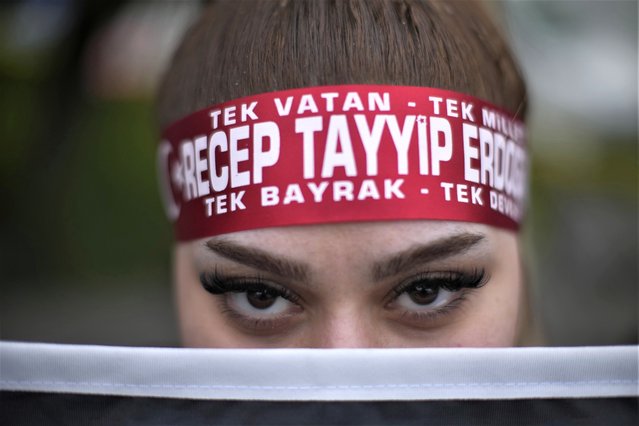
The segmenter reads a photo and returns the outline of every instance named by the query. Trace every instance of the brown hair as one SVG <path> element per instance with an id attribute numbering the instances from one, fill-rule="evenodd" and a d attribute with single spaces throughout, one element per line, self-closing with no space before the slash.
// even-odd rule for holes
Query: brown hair
<path id="1" fill-rule="evenodd" d="M 322 85 L 345 84 L 382 84 L 436 87 L 469 94 L 503 107 L 520 116 L 525 115 L 526 95 L 524 82 L 506 43 L 482 6 L 474 1 L 378 0 L 235 0 L 216 2 L 209 7 L 186 35 L 166 74 L 158 96 L 157 110 L 159 123 L 162 127 L 201 108 L 239 97 L 277 90 Z"/>

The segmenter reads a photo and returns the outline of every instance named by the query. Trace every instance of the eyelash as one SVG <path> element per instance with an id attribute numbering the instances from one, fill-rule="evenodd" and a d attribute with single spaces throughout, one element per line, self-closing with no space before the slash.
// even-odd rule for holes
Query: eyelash
<path id="1" fill-rule="evenodd" d="M 391 304 L 402 295 L 416 285 L 424 282 L 440 291 L 443 290 L 459 294 L 443 306 L 434 309 L 429 311 L 416 311 L 406 310 L 402 313 L 402 317 L 415 322 L 433 322 L 453 312 L 463 305 L 469 294 L 479 288 L 484 286 L 490 278 L 484 269 L 474 269 L 470 273 L 459 271 L 433 272 L 424 272 L 410 277 L 391 290 L 391 296 L 387 306 Z"/>
<path id="2" fill-rule="evenodd" d="M 286 325 L 287 315 L 271 318 L 258 318 L 245 315 L 237 311 L 230 306 L 228 298 L 223 296 L 229 293 L 242 293 L 254 291 L 262 291 L 267 290 L 275 296 L 284 298 L 294 304 L 299 306 L 301 301 L 300 297 L 286 288 L 265 280 L 261 276 L 236 278 L 231 278 L 221 274 L 216 270 L 212 273 L 200 273 L 200 280 L 205 290 L 214 295 L 219 296 L 220 310 L 222 314 L 226 315 L 250 331 L 260 332 L 275 331 Z"/>
<path id="3" fill-rule="evenodd" d="M 219 273 L 217 269 L 212 273 L 200 273 L 200 280 L 205 290 L 215 295 L 221 295 L 232 292 L 240 293 L 267 289 L 277 296 L 296 304 L 300 303 L 300 297 L 286 288 L 265 280 L 261 276 L 237 278 L 230 278 Z"/>
<path id="4" fill-rule="evenodd" d="M 397 297 L 411 287 L 421 282 L 427 282 L 440 290 L 446 290 L 452 292 L 457 292 L 463 289 L 476 289 L 482 287 L 487 282 L 489 278 L 484 269 L 474 269 L 470 274 L 465 272 L 457 271 L 435 272 L 422 272 L 403 281 L 404 282 L 391 290 Z"/>
<path id="5" fill-rule="evenodd" d="M 415 311 L 405 310 L 400 316 L 412 322 L 433 322 L 453 312 L 463 305 L 469 293 L 485 285 L 490 278 L 484 269 L 475 269 L 471 272 L 454 271 L 438 272 L 424 272 L 410 277 L 392 289 L 387 297 L 387 306 L 413 287 L 420 283 L 425 283 L 437 289 L 459 294 L 445 305 L 429 311 Z M 239 293 L 268 290 L 275 296 L 283 298 L 300 307 L 301 298 L 287 288 L 265 280 L 262 276 L 234 278 L 223 275 L 217 269 L 212 273 L 200 273 L 200 280 L 204 289 L 215 296 L 223 296 L 228 293 Z M 276 329 L 282 322 L 286 320 L 285 316 L 268 319 L 250 317 L 235 311 L 230 307 L 226 298 L 221 297 L 220 302 L 223 313 L 255 330 Z"/>
<path id="6" fill-rule="evenodd" d="M 422 282 L 426 282 L 440 290 L 445 290 L 454 293 L 459 293 L 451 301 L 442 306 L 430 311 L 414 311 L 406 310 L 402 313 L 402 317 L 413 322 L 435 322 L 443 317 L 452 313 L 462 306 L 470 293 L 483 286 L 489 281 L 490 277 L 484 269 L 475 269 L 470 273 L 458 271 L 436 272 L 425 272 L 409 278 L 392 290 L 393 295 L 389 305 L 412 287 Z"/>

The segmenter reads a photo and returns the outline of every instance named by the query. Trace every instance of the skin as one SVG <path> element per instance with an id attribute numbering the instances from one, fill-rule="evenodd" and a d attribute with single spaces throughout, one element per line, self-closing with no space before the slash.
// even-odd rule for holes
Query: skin
<path id="1" fill-rule="evenodd" d="M 183 344 L 190 347 L 301 347 L 324 348 L 414 347 L 483 347 L 512 346 L 517 342 L 523 289 L 518 238 L 515 233 L 479 224 L 455 222 L 418 221 L 351 223 L 251 230 L 176 245 L 174 253 L 175 290 Z M 257 277 L 270 286 L 284 287 L 295 295 L 294 303 L 272 296 L 267 302 L 277 303 L 264 310 L 255 308 L 247 292 L 232 292 L 214 295 L 205 290 L 199 276 L 203 273 L 228 281 L 254 282 Z M 480 277 L 483 270 L 483 286 L 451 293 L 439 289 L 433 303 L 420 304 L 431 299 L 411 299 L 410 294 L 416 295 L 415 282 L 431 284 L 455 276 Z M 281 270 L 275 271 L 256 262 L 264 254 L 277 260 Z"/>

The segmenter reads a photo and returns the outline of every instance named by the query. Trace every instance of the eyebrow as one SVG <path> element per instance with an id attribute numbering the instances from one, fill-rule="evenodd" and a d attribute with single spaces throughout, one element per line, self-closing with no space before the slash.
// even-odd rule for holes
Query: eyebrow
<path id="1" fill-rule="evenodd" d="M 308 265 L 289 259 L 281 257 L 277 257 L 259 249 L 239 245 L 223 239 L 213 239 L 206 242 L 206 247 L 218 255 L 229 260 L 263 271 L 298 281 L 307 281 L 310 269 Z"/>
<path id="2" fill-rule="evenodd" d="M 409 268 L 413 267 L 417 265 L 443 259 L 464 253 L 484 240 L 484 236 L 480 234 L 465 233 L 441 239 L 425 245 L 420 245 L 399 253 L 387 259 L 375 263 L 373 267 L 373 278 L 378 281 L 398 274 Z"/>
<path id="3" fill-rule="evenodd" d="M 420 245 L 394 255 L 389 258 L 373 263 L 373 278 L 377 281 L 396 275 L 411 267 L 421 264 L 443 259 L 464 253 L 484 240 L 484 236 L 480 234 L 464 233 L 438 240 L 424 245 Z M 302 282 L 308 281 L 310 268 L 307 264 L 281 257 L 277 257 L 259 249 L 239 245 L 224 239 L 212 239 L 205 243 L 206 247 L 219 256 L 255 269 L 266 271 L 273 274 Z"/>

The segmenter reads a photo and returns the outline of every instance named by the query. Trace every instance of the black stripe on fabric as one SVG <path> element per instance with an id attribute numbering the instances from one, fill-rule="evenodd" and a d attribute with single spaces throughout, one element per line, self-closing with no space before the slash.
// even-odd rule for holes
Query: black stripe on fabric
<path id="1" fill-rule="evenodd" d="M 337 402 L 239 401 L 218 401 L 159 398 L 2 391 L 0 395 L 0 425 L 66 425 L 186 425 L 190 426 L 211 425 L 442 425 L 485 425 L 612 426 L 637 425 L 639 418 L 638 398 L 530 399 L 520 400 L 452 401 L 343 401 Z"/>

